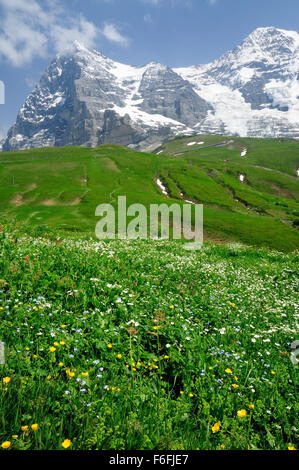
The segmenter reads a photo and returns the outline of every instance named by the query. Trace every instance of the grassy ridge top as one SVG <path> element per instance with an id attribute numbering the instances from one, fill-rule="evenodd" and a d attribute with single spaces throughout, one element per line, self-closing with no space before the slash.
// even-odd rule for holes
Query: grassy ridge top
<path id="1" fill-rule="evenodd" d="M 79 147 L 49 148 L 1 153 L 0 158 L 0 215 L 30 224 L 93 234 L 96 223 L 95 210 L 99 203 L 116 203 L 118 195 L 127 195 L 128 204 L 139 202 L 148 207 L 151 203 L 178 202 L 182 204 L 187 200 L 204 204 L 204 234 L 206 240 L 223 242 L 236 241 L 249 245 L 264 246 L 284 251 L 294 250 L 298 247 L 299 235 L 297 228 L 299 219 L 299 187 L 297 173 L 299 166 L 299 142 L 288 139 L 254 139 L 203 135 L 176 139 L 157 149 L 156 154 L 143 153 L 115 145 L 104 145 L 94 149 Z M 158 177 L 162 180 L 168 191 L 168 196 L 163 195 L 156 182 Z M 240 175 L 244 176 L 244 181 L 240 182 Z"/>

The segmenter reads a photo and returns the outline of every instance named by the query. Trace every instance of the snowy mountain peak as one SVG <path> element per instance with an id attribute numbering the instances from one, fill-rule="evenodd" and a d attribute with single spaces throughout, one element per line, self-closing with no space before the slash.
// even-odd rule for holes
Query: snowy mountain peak
<path id="1" fill-rule="evenodd" d="M 82 65 L 94 62 L 108 61 L 113 62 L 100 52 L 96 50 L 87 47 L 83 44 L 76 40 L 72 44 L 61 52 L 56 56 L 56 60 L 68 59 L 72 59 L 77 62 L 78 62 Z"/>
<path id="2" fill-rule="evenodd" d="M 294 31 L 288 31 L 280 29 L 273 27 L 269 27 L 265 28 L 258 28 L 245 39 L 240 47 L 250 47 L 250 45 L 256 46 L 257 50 L 268 52 L 273 55 L 279 53 L 293 53 L 299 46 L 299 34 Z"/>
<path id="3" fill-rule="evenodd" d="M 77 40 L 76 39 L 71 47 L 71 48 L 75 53 L 76 51 L 80 52 L 84 51 L 82 52 L 90 51 L 90 49 L 88 48 L 82 43 Z"/>
<path id="4" fill-rule="evenodd" d="M 276 36 L 280 38 L 284 37 L 292 39 L 295 43 L 299 44 L 299 33 L 295 31 L 287 30 L 282 29 L 274 27 L 270 26 L 272 27 L 263 27 L 257 28 L 247 37 L 250 38 L 255 38 L 258 40 L 262 38 L 269 38 L 269 36 Z"/>
<path id="5" fill-rule="evenodd" d="M 76 41 L 69 49 L 57 55 L 43 75 L 36 89 L 28 96 L 6 138 L 2 150 L 10 150 L 49 146 L 79 145 L 94 146 L 107 142 L 128 145 L 142 150 L 156 147 L 162 142 L 178 134 L 213 133 L 258 137 L 270 137 L 287 136 L 299 138 L 299 36 L 298 32 L 269 27 L 256 29 L 236 48 L 209 64 L 173 69 L 165 65 L 155 62 L 139 67 L 118 63 Z"/>
<path id="6" fill-rule="evenodd" d="M 156 62 L 150 62 L 150 63 L 145 66 L 147 67 L 145 67 L 147 71 L 154 70 L 164 72 L 169 69 L 169 67 L 163 64 Z"/>
<path id="7" fill-rule="evenodd" d="M 267 27 L 261 27 L 257 28 L 251 33 L 248 36 L 245 40 L 249 38 L 257 38 L 255 39 L 266 37 L 270 35 L 279 35 L 279 31 L 283 31 L 284 30 L 279 30 L 278 28 L 271 26 Z"/>

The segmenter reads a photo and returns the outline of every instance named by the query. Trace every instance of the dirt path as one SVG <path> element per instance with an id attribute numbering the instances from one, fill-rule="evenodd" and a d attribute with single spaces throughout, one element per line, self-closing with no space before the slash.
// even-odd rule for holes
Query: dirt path
<path id="1" fill-rule="evenodd" d="M 216 144 L 208 145 L 210 146 L 199 147 L 195 149 L 186 150 L 186 151 L 180 153 L 174 154 L 174 156 L 178 156 L 183 155 L 186 153 L 188 153 L 200 150 L 216 147 L 221 147 L 226 146 L 235 142 L 232 140 L 228 141 L 222 142 Z"/>

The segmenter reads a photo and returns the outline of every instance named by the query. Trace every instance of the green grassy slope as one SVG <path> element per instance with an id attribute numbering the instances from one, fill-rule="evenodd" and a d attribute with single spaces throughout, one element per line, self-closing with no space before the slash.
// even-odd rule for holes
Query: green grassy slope
<path id="1" fill-rule="evenodd" d="M 137 203 L 143 204 L 179 202 L 183 204 L 185 199 L 204 204 L 204 223 L 205 239 L 219 242 L 236 241 L 249 245 L 264 246 L 286 251 L 297 249 L 299 240 L 298 224 L 299 218 L 299 187 L 297 173 L 299 166 L 299 143 L 289 139 L 255 139 L 215 136 L 195 136 L 173 140 L 157 150 L 158 154 L 149 154 L 114 145 L 106 145 L 93 149 L 71 147 L 38 149 L 0 154 L 0 214 L 2 219 L 8 217 L 30 224 L 93 234 L 97 220 L 94 214 L 98 204 L 107 202 L 115 204 L 119 195 L 127 195 L 128 204 Z M 159 176 L 167 188 L 170 198 L 162 194 L 156 183 Z M 205 148 L 199 148 L 229 141 L 225 146 Z M 194 147 L 186 144 L 197 141 L 205 143 Z M 241 173 L 246 180 L 242 184 L 239 179 Z M 245 147 L 247 151 L 246 157 L 240 155 Z"/>

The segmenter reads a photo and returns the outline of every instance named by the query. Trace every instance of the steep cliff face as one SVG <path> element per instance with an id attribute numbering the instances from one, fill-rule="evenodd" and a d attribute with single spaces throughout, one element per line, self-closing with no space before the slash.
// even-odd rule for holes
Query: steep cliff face
<path id="1" fill-rule="evenodd" d="M 159 114 L 163 116 L 180 122 L 190 127 L 195 125 L 202 121 L 207 115 L 208 110 L 213 108 L 197 95 L 188 81 L 184 80 L 170 68 L 156 63 L 151 63 L 146 69 L 142 77 L 139 89 L 139 92 L 143 101 L 140 106 L 141 109 L 150 114 Z"/>
<path id="2" fill-rule="evenodd" d="M 2 150 L 12 150 L 36 147 L 75 145 L 95 146 L 108 142 L 121 144 L 144 150 L 157 146 L 164 140 L 179 134 L 206 133 L 218 133 L 244 136 L 269 137 L 287 136 L 299 138 L 299 33 L 273 28 L 259 28 L 246 38 L 240 46 L 208 65 L 173 69 L 155 62 L 142 67 L 135 67 L 114 62 L 97 51 L 89 50 L 75 42 L 73 50 L 57 56 L 43 75 L 35 90 L 28 96 L 6 138 L 2 143 Z"/>

